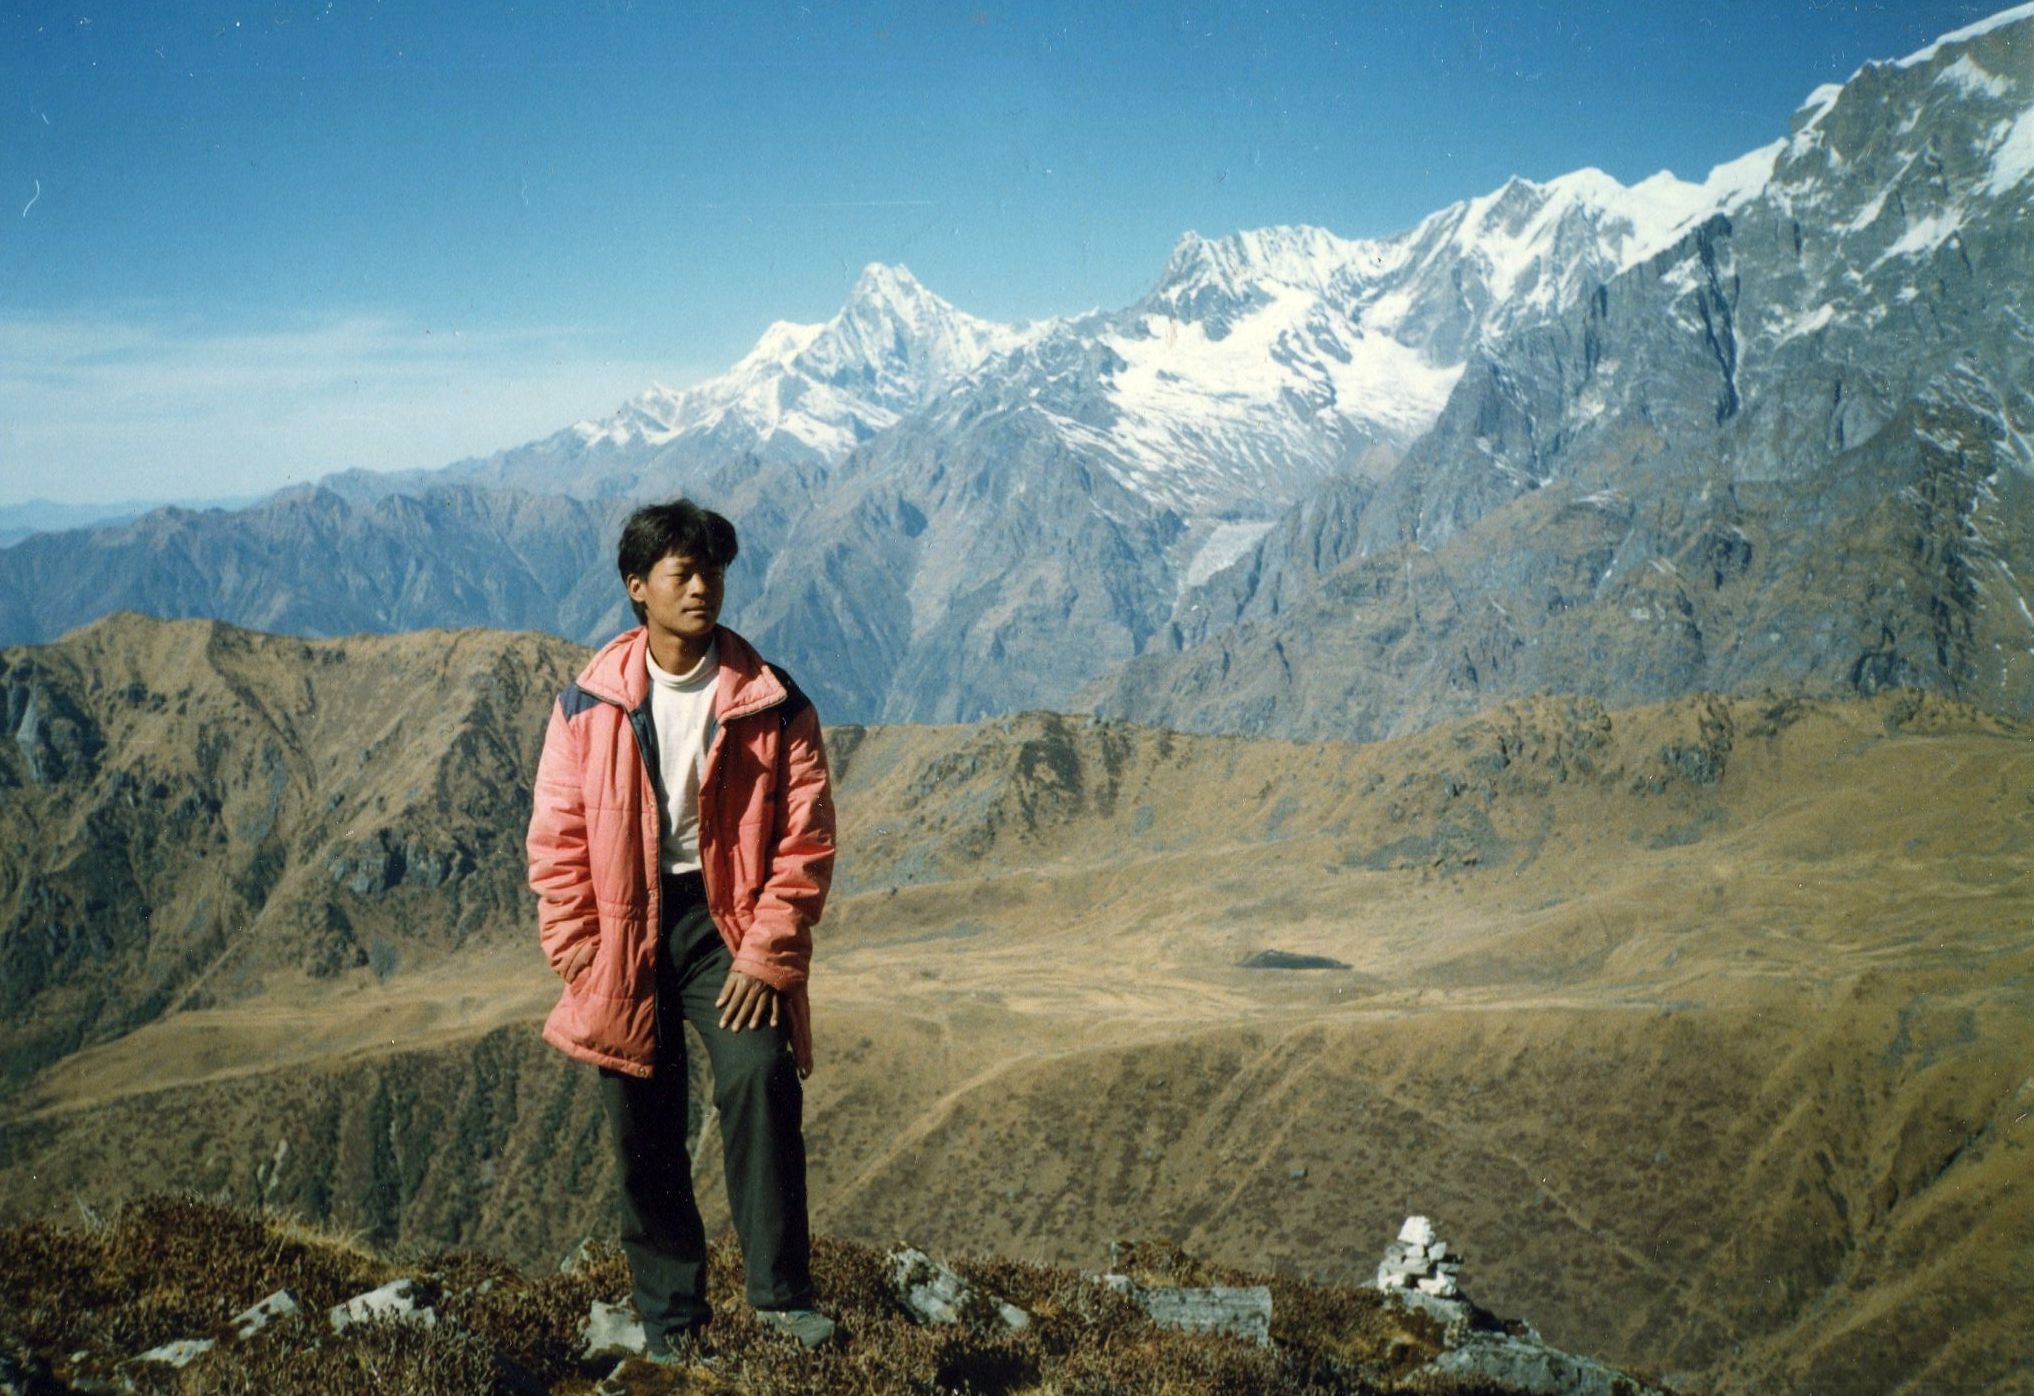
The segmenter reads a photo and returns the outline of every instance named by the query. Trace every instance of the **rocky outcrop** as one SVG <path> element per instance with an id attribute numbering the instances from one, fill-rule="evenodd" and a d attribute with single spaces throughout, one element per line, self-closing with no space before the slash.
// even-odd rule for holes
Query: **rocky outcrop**
<path id="1" fill-rule="evenodd" d="M 1530 1324 L 1520 1320 L 1501 1320 L 1471 1301 L 1458 1283 L 1464 1260 L 1437 1232 L 1428 1216 L 1408 1216 L 1378 1267 L 1375 1283 L 1393 1302 L 1442 1323 L 1443 1349 L 1422 1364 L 1415 1375 L 1476 1380 L 1535 1396 L 1666 1396 L 1662 1389 L 1609 1365 L 1548 1346 Z"/>
<path id="2" fill-rule="evenodd" d="M 43 786 L 56 784 L 68 778 L 91 779 L 103 742 L 100 732 L 68 692 L 39 675 L 32 664 L 10 667 L 0 659 L 0 726 L 18 748 L 28 782 Z M 0 771 L 0 786 L 7 780 Z"/>
<path id="3" fill-rule="evenodd" d="M 996 1296 L 979 1291 L 950 1266 L 911 1246 L 894 1248 L 887 1257 L 899 1301 L 916 1322 L 931 1324 L 995 1324 L 1014 1332 L 1030 1327 L 1030 1317 L 1024 1310 Z"/>

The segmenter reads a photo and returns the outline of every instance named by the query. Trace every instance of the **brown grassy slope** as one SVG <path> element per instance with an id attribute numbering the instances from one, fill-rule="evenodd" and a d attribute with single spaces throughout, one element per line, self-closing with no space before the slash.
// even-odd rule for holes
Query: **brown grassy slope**
<path id="1" fill-rule="evenodd" d="M 808 1091 L 818 1223 L 842 1235 L 1094 1263 L 1111 1235 L 1173 1233 L 1222 1260 L 1362 1277 L 1406 1210 L 1431 1210 L 1469 1255 L 1471 1292 L 1568 1346 L 1714 1378 L 1723 1389 L 1982 1390 L 2031 1342 L 2024 1191 L 2030 879 L 2034 753 L 2024 732 L 1939 699 L 1897 694 L 1851 704 L 1701 697 L 1615 713 L 1587 700 L 1530 699 L 1374 747 L 1200 738 L 1032 714 L 968 728 L 833 729 L 845 852 L 816 977 L 820 1069 Z M 425 920 L 385 978 L 364 966 L 313 980 L 271 968 L 251 996 L 178 1012 L 42 1071 L 0 1135 L 0 1199 L 14 1216 L 156 1178 L 312 1207 L 400 1244 L 479 1240 L 546 1261 L 608 1216 L 597 1125 L 569 1072 L 528 1039 L 553 994 L 516 922 L 444 949 Z M 1347 960 L 1348 972 L 1247 972 L 1233 963 L 1267 946 Z M 513 880 L 512 839 L 498 835 L 479 877 Z M 379 641 L 346 642 L 367 663 Z"/>
<path id="2" fill-rule="evenodd" d="M 827 1033 L 870 1064 L 817 1120 L 818 1153 L 854 1161 L 829 1175 L 821 1223 L 872 1236 L 899 1229 L 1060 1259 L 1095 1255 L 1096 1237 L 1167 1224 L 1196 1248 L 1345 1279 L 1368 1273 L 1380 1239 L 1406 1210 L 1433 1209 L 1470 1251 L 1476 1293 L 1575 1347 L 1789 1389 L 1984 1390 L 2029 1343 L 2024 1245 L 2034 1217 L 2014 1180 L 2025 1166 L 2030 991 L 2034 750 L 2022 734 L 1937 701 L 1903 697 L 1854 706 L 1704 699 L 1610 714 L 1588 703 L 1538 700 L 1369 749 L 1188 739 L 1030 718 L 955 733 L 951 751 L 915 760 L 909 731 L 873 733 L 845 754 L 848 783 L 867 790 L 848 845 L 894 858 L 906 885 L 852 896 L 834 921 Z M 1348 975 L 1259 974 L 1231 967 L 1264 946 L 1338 956 Z"/>

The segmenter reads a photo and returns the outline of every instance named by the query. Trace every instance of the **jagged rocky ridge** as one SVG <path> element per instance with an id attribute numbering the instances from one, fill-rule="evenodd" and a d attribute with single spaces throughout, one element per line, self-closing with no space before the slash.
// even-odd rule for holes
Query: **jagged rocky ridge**
<path id="1" fill-rule="evenodd" d="M 1344 480 L 1296 505 L 1245 559 L 1184 597 L 1172 633 L 1181 653 L 1140 657 L 1089 690 L 1097 710 L 1192 728 L 1371 737 L 1406 731 L 1515 693 L 1582 690 L 1622 703 L 1703 689 L 1745 691 L 1763 683 L 1833 693 L 1918 683 L 2006 712 L 2034 712 L 2034 621 L 2023 580 L 2034 567 L 2034 344 L 2027 325 L 2034 250 L 2024 232 L 2034 194 L 2034 81 L 2025 62 L 2034 15 L 2024 8 L 1894 64 L 1875 64 L 1803 106 L 1757 194 L 1597 288 L 1560 316 L 1478 354 L 1436 425 L 1385 480 Z"/>

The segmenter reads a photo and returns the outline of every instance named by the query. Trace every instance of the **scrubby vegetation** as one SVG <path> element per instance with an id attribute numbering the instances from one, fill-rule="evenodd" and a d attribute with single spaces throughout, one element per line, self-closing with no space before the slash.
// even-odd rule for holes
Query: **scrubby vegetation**
<path id="1" fill-rule="evenodd" d="M 294 1222 L 178 1195 L 131 1201 L 109 1217 L 64 1227 L 41 1222 L 0 1230 L 0 1366 L 47 1370 L 50 1391 L 132 1389 L 144 1393 L 401 1394 L 689 1392 L 774 1396 L 855 1396 L 859 1393 L 1005 1393 L 1012 1396 L 1224 1396 L 1414 1392 L 1466 1396 L 1500 1388 L 1408 1376 L 1439 1347 L 1432 1321 L 1386 1309 L 1376 1294 L 1208 1269 L 1167 1246 L 1141 1246 L 1125 1257 L 1130 1269 L 1149 1282 L 1270 1283 L 1274 1293 L 1273 1345 L 1158 1329 L 1127 1299 L 1071 1270 L 1003 1260 L 952 1258 L 967 1280 L 1028 1310 L 1031 1328 L 917 1326 L 896 1301 L 882 1251 L 821 1237 L 814 1248 L 821 1303 L 839 1317 L 850 1341 L 836 1349 L 809 1354 L 754 1325 L 741 1299 L 740 1259 L 729 1241 L 715 1244 L 710 1271 L 719 1357 L 710 1368 L 660 1369 L 638 1360 L 581 1359 L 581 1329 L 593 1301 L 625 1302 L 630 1282 L 618 1248 L 592 1243 L 571 1269 L 536 1277 L 472 1251 L 391 1258 Z M 327 1309 L 396 1277 L 410 1277 L 438 1317 L 434 1325 L 379 1319 L 332 1332 Z M 282 1287 L 295 1291 L 303 1310 L 245 1341 L 235 1340 L 229 1319 Z M 219 1342 L 181 1370 L 133 1357 L 171 1339 L 205 1337 Z"/>

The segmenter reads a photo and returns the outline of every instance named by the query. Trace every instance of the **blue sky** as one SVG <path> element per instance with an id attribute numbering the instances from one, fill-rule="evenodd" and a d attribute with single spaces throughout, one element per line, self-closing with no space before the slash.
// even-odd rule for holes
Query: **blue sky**
<path id="1" fill-rule="evenodd" d="M 905 262 L 931 289 L 975 314 L 1013 320 L 1128 302 L 1152 284 L 1178 234 L 1307 221 L 1354 236 L 1388 233 L 1517 173 L 1540 179 L 1592 164 L 1629 183 L 1663 167 L 1687 178 L 1779 136 L 1802 97 L 1871 58 L 1894 58 L 1999 7 L 1928 0 L 1704 0 L 1700 3 L 1192 4 L 402 4 L 355 0 L 188 3 L 0 8 L 0 501 L 200 498 L 277 487 L 340 469 L 433 466 L 519 442 L 607 410 L 655 380 L 677 386 L 721 371 L 774 319 L 825 319 L 867 261 Z"/>

